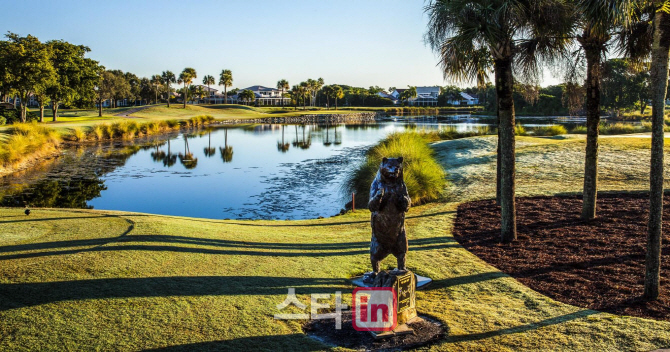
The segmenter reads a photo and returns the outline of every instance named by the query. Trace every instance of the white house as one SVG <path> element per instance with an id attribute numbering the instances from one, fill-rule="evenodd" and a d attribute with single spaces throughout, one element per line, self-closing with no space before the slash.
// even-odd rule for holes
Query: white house
<path id="1" fill-rule="evenodd" d="M 447 100 L 447 104 L 454 105 L 477 105 L 479 102 L 477 97 L 474 97 L 464 92 L 460 92 L 460 99 L 456 97 L 453 97 Z"/>
<path id="2" fill-rule="evenodd" d="M 284 105 L 290 104 L 290 99 L 282 96 L 282 92 L 275 88 L 271 88 L 259 85 L 255 85 L 241 90 L 250 90 L 255 94 L 256 98 L 256 105 L 282 105 L 282 100 Z"/>

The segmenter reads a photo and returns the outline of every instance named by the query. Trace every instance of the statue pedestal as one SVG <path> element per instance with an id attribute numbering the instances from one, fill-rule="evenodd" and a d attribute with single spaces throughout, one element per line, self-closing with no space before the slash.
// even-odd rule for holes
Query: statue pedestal
<path id="1" fill-rule="evenodd" d="M 426 287 L 431 283 L 432 283 L 432 279 L 427 277 L 422 276 L 417 274 L 414 274 L 416 278 L 416 290 L 420 290 Z M 366 276 L 372 274 L 372 272 L 366 272 L 364 275 L 355 277 L 351 279 L 353 284 L 359 287 L 373 287 L 371 283 L 366 283 L 364 280 Z"/>
<path id="2" fill-rule="evenodd" d="M 394 336 L 415 333 L 406 323 L 414 322 L 420 319 L 417 314 L 416 305 L 416 297 L 415 292 L 417 288 L 418 276 L 408 270 L 399 270 L 395 269 L 378 272 L 373 282 L 364 282 L 365 276 L 354 279 L 354 284 L 364 287 L 391 287 L 395 290 L 397 304 L 395 308 L 395 312 L 397 319 L 397 326 L 393 331 L 375 332 L 371 332 L 376 339 L 380 339 Z M 432 279 L 421 277 L 425 287 Z"/>

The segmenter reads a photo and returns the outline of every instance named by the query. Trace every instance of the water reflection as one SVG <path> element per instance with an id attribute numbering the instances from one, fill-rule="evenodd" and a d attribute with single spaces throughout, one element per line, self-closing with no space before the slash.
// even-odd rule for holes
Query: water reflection
<path id="1" fill-rule="evenodd" d="M 193 153 L 191 153 L 189 148 L 188 141 L 188 135 L 184 133 L 183 137 L 185 146 L 184 149 L 184 154 L 179 153 L 179 159 L 182 165 L 187 169 L 192 169 L 196 168 L 198 163 L 198 159 L 194 157 Z"/>
<path id="2" fill-rule="evenodd" d="M 285 153 L 289 151 L 290 145 L 289 143 L 285 143 L 285 125 L 283 125 L 281 126 L 282 134 L 282 138 L 281 142 L 278 142 L 277 145 L 277 149 L 283 153 Z"/>
<path id="3" fill-rule="evenodd" d="M 221 153 L 221 157 L 224 163 L 228 163 L 232 162 L 233 158 L 233 147 L 228 145 L 228 128 L 224 129 L 224 147 L 219 147 L 220 153 Z"/>
<path id="4" fill-rule="evenodd" d="M 307 124 L 230 126 L 157 136 L 125 142 L 117 142 L 66 150 L 62 157 L 22 174 L 0 179 L 0 197 L 4 206 L 28 206 L 91 208 L 145 212 L 161 214 L 213 218 L 299 219 L 333 215 L 339 212 L 345 202 L 339 190 L 347 170 L 353 169 L 363 158 L 367 149 L 390 133 L 410 129 L 436 129 L 450 127 L 465 131 L 494 123 L 487 120 L 451 117 L 447 119 L 404 120 L 369 123 L 313 125 Z M 524 124 L 539 124 L 552 122 L 523 120 Z M 214 157 L 218 151 L 221 159 Z"/>
<path id="5" fill-rule="evenodd" d="M 208 132 L 208 145 L 205 149 L 204 147 L 204 153 L 206 157 L 211 157 L 215 155 L 216 151 L 216 149 L 211 147 L 211 129 L 209 129 Z"/>

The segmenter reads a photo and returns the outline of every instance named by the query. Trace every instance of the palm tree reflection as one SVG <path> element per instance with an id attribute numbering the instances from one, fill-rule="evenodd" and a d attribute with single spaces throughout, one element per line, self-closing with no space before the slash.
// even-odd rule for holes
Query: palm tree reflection
<path id="1" fill-rule="evenodd" d="M 219 150 L 221 154 L 221 157 L 224 163 L 228 163 L 232 161 L 233 157 L 233 148 L 232 146 L 228 146 L 227 139 L 227 129 L 224 129 L 225 143 L 223 148 L 219 146 Z"/>
<path id="2" fill-rule="evenodd" d="M 326 138 L 324 142 L 323 143 L 324 146 L 328 146 L 332 145 L 332 142 L 330 142 L 329 137 L 329 125 L 326 125 Z"/>
<path id="3" fill-rule="evenodd" d="M 184 134 L 183 139 L 184 137 L 185 145 L 185 150 L 183 156 L 180 152 L 179 157 L 180 161 L 185 168 L 188 169 L 192 169 L 196 167 L 198 162 L 198 158 L 194 158 L 193 153 L 191 153 L 188 144 L 188 138 L 186 134 Z"/>
<path id="4" fill-rule="evenodd" d="M 282 139 L 281 143 L 277 143 L 277 149 L 283 153 L 285 153 L 289 150 L 290 146 L 290 144 L 289 143 L 285 143 L 284 137 L 284 133 L 285 125 L 282 125 Z"/>
<path id="5" fill-rule="evenodd" d="M 171 146 L 169 138 L 167 142 L 168 146 L 168 151 L 164 158 L 163 159 L 163 165 L 168 168 L 171 167 L 176 164 L 177 156 L 172 154 L 171 151 Z"/>
<path id="6" fill-rule="evenodd" d="M 209 138 L 208 147 L 204 148 L 204 152 L 205 156 L 210 157 L 215 155 L 216 151 L 216 149 L 211 147 L 211 130 L 209 130 L 208 137 Z"/>

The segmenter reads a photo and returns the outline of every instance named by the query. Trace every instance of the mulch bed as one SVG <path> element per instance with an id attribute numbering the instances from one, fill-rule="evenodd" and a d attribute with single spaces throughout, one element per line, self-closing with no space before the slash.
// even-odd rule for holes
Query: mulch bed
<path id="1" fill-rule="evenodd" d="M 459 206 L 453 232 L 456 240 L 468 250 L 500 270 L 512 276 L 529 287 L 556 300 L 581 307 L 619 314 L 670 321 L 670 196 L 664 197 L 663 238 L 661 280 L 661 298 L 653 302 L 641 301 L 645 273 L 646 231 L 648 215 L 648 194 L 600 194 L 598 200 L 597 219 L 590 221 L 580 220 L 582 202 L 581 197 L 551 197 L 517 198 L 517 226 L 518 240 L 510 244 L 499 244 L 500 234 L 499 207 L 491 200 L 466 203 Z"/>
<path id="2" fill-rule="evenodd" d="M 396 351 L 425 346 L 440 340 L 447 332 L 447 328 L 435 320 L 422 316 L 423 320 L 407 325 L 414 330 L 414 334 L 402 335 L 389 338 L 376 340 L 370 332 L 362 331 L 358 331 L 354 329 L 351 321 L 351 311 L 342 311 L 342 325 L 340 330 L 335 329 L 335 319 L 313 320 L 308 321 L 304 327 L 305 332 L 311 337 L 328 344 L 357 350 L 374 351 Z"/>

